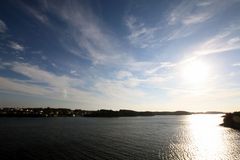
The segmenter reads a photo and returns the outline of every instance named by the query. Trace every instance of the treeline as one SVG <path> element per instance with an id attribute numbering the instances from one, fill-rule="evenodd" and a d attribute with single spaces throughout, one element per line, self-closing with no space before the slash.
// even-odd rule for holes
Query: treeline
<path id="1" fill-rule="evenodd" d="M 236 129 L 240 129 L 240 112 L 235 112 L 231 113 L 226 113 L 223 120 L 223 124 L 222 124 L 223 126 L 232 128 Z"/>
<path id="2" fill-rule="evenodd" d="M 73 110 L 65 108 L 51 108 L 47 107 L 49 108 L 0 108 L 0 117 L 74 117 L 78 116 L 89 117 L 123 117 L 140 116 L 144 116 L 165 115 L 189 115 L 192 113 L 184 111 L 168 112 L 155 112 L 145 111 L 141 112 L 130 110 L 121 110 L 117 111 L 109 110 L 101 109 L 103 110 L 92 111 L 77 109 Z"/>
<path id="3" fill-rule="evenodd" d="M 129 110 L 118 110 L 120 111 L 107 110 L 101 109 L 103 110 L 94 111 L 90 113 L 85 115 L 87 117 L 123 117 L 140 116 L 147 116 L 164 115 L 189 115 L 192 113 L 184 111 L 168 112 L 154 112 L 146 111 L 140 112 Z"/>

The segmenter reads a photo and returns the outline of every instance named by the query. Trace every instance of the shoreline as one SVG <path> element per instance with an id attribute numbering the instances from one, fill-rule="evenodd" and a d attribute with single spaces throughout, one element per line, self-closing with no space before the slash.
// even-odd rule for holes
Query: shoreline
<path id="1" fill-rule="evenodd" d="M 94 110 L 86 110 L 76 109 L 74 110 L 66 108 L 52 108 L 46 107 L 48 108 L 0 108 L 0 117 L 129 117 L 146 116 L 167 115 L 182 115 L 203 114 L 225 114 L 222 112 L 211 111 L 207 112 L 198 112 L 178 111 L 137 111 L 131 110 L 121 109 L 117 111 L 111 110 L 102 109 L 93 111 Z"/>
<path id="2" fill-rule="evenodd" d="M 240 112 L 234 112 L 232 113 L 227 113 L 224 115 L 223 124 L 222 122 L 221 126 L 235 129 L 240 130 Z"/>

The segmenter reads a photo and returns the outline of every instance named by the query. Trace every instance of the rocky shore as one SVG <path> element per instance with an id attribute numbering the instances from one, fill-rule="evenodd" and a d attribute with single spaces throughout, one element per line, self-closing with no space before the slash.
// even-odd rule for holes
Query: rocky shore
<path id="1" fill-rule="evenodd" d="M 240 112 L 235 112 L 231 113 L 226 113 L 224 117 L 222 126 L 227 127 L 228 127 L 240 130 Z"/>

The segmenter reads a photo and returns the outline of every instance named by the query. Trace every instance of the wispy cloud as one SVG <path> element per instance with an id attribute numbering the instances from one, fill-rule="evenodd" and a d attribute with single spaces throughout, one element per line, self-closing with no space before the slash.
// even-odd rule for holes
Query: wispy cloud
<path id="1" fill-rule="evenodd" d="M 110 98 L 115 98 L 124 100 L 131 101 L 131 99 L 135 101 L 137 97 L 138 98 L 142 97 L 145 95 L 144 92 L 136 88 L 129 86 L 130 85 L 123 82 L 125 81 L 121 81 L 105 80 L 98 80 L 100 81 L 96 82 L 95 86 L 94 86 L 97 90 L 105 95 L 106 95 Z"/>
<path id="2" fill-rule="evenodd" d="M 153 74 L 157 72 L 162 69 L 169 69 L 175 67 L 177 64 L 170 62 L 161 62 L 159 63 L 158 63 L 145 71 L 147 74 Z"/>
<path id="3" fill-rule="evenodd" d="M 65 48 L 71 53 L 75 54 L 81 58 L 85 58 L 91 60 L 95 64 L 100 64 L 119 63 L 119 61 L 129 58 L 128 57 L 121 45 L 120 41 L 112 35 L 110 30 L 94 13 L 87 5 L 83 5 L 76 1 L 72 2 L 60 3 L 57 6 L 49 1 L 48 9 L 61 19 L 61 20 L 65 22 L 67 27 L 66 30 L 71 36 L 66 36 L 65 34 L 61 34 L 60 40 Z"/>
<path id="4" fill-rule="evenodd" d="M 173 29 L 166 34 L 166 36 L 165 41 L 169 41 L 167 42 L 174 40 L 181 39 L 189 36 L 194 33 L 195 29 L 190 27 L 191 26 L 181 26 L 181 27 Z"/>
<path id="5" fill-rule="evenodd" d="M 28 78 L 28 80 L 15 79 L 11 78 L 0 77 L 0 81 L 1 83 L 0 88 L 1 92 L 11 92 L 15 93 L 16 92 L 22 94 L 42 96 L 47 98 L 51 98 L 60 100 L 64 99 L 69 101 L 78 102 L 81 104 L 85 104 L 91 102 L 99 101 L 94 98 L 94 93 L 90 93 L 90 92 L 79 89 L 82 84 L 83 83 L 81 79 L 77 79 L 63 75 L 59 76 L 53 73 L 41 69 L 37 66 L 24 63 L 15 62 L 8 65 L 8 69 L 9 69 Z"/>
<path id="6" fill-rule="evenodd" d="M 219 13 L 219 12 L 224 10 L 230 6 L 232 6 L 230 5 L 236 2 L 232 1 L 219 1 L 215 0 L 209 1 L 198 1 L 186 0 L 188 1 L 183 1 L 178 4 L 170 13 L 168 17 L 168 23 L 171 25 L 180 24 L 178 23 L 185 25 L 190 25 L 202 23 L 212 18 Z"/>
<path id="7" fill-rule="evenodd" d="M 122 71 L 117 72 L 116 77 L 118 81 L 122 83 L 126 86 L 132 87 L 136 87 L 143 86 L 153 88 L 161 88 L 165 85 L 167 81 L 171 80 L 175 75 L 174 67 L 178 65 L 171 62 L 160 62 L 156 63 L 150 62 L 134 62 L 136 63 L 131 63 L 130 67 L 125 70 L 120 70 Z"/>
<path id="8" fill-rule="evenodd" d="M 0 18 L 0 33 L 5 33 L 7 30 L 7 26 L 4 21 L 3 22 Z"/>
<path id="9" fill-rule="evenodd" d="M 81 58 L 87 59 L 91 61 L 95 64 L 107 64 L 112 62 L 116 62 L 125 56 L 121 56 L 123 53 L 116 42 L 116 39 L 111 35 L 109 31 L 103 23 L 94 13 L 88 5 L 84 3 L 76 1 L 68 1 L 57 3 L 57 4 L 51 1 L 38 1 L 40 7 L 36 8 L 24 3 L 20 3 L 23 9 L 30 15 L 34 17 L 41 22 L 50 26 L 54 30 L 59 32 L 59 40 L 62 44 L 69 52 L 78 56 Z M 64 34 L 62 28 L 51 21 L 52 19 L 45 13 L 50 13 L 58 18 L 61 22 L 65 23 Z"/>
<path id="10" fill-rule="evenodd" d="M 211 5 L 214 1 L 200 1 L 195 5 L 200 6 L 207 6 Z"/>
<path id="11" fill-rule="evenodd" d="M 86 104 L 96 107 L 100 105 L 121 106 L 125 107 L 131 105 L 135 105 L 140 104 L 140 99 L 144 100 L 143 98 L 147 93 L 137 87 L 141 85 L 148 86 L 154 86 L 154 88 L 160 87 L 166 79 L 159 75 L 153 74 L 144 78 L 139 78 L 135 76 L 129 71 L 120 71 L 117 73 L 118 79 L 114 80 L 99 77 L 94 80 L 92 85 L 86 89 L 80 89 L 84 86 L 84 81 L 80 79 L 73 78 L 65 75 L 60 76 L 49 72 L 39 68 L 38 66 L 25 63 L 13 62 L 7 68 L 19 74 L 26 76 L 29 80 L 19 80 L 1 77 L 1 81 L 4 85 L 0 87 L 2 91 L 9 91 L 16 92 L 24 94 L 28 94 L 39 95 L 44 97 L 56 99 L 60 100 L 63 99 L 79 103 L 80 104 Z"/>
<path id="12" fill-rule="evenodd" d="M 17 51 L 24 51 L 25 47 L 24 49 L 24 46 L 18 43 L 13 41 L 9 41 L 9 47 Z"/>
<path id="13" fill-rule="evenodd" d="M 29 79 L 25 80 L 10 78 L 0 77 L 0 83 L 1 81 L 0 90 L 2 92 L 10 92 L 22 94 L 42 96 L 48 98 L 56 99 L 61 100 L 67 100 L 73 102 L 77 102 L 81 105 L 86 105 L 96 107 L 100 105 L 110 105 L 123 106 L 127 104 L 134 104 L 133 101 L 136 103 L 138 98 L 143 96 L 144 92 L 139 89 L 137 89 L 135 85 L 128 80 L 127 81 L 123 80 L 118 81 L 101 78 L 100 77 L 95 80 L 92 86 L 87 89 L 82 89 L 84 82 L 83 80 L 71 77 L 64 75 L 60 76 L 55 74 L 39 68 L 38 66 L 25 63 L 14 62 L 9 64 L 7 68 L 12 71 L 27 77 Z"/>
<path id="14" fill-rule="evenodd" d="M 36 10 L 32 9 L 34 8 L 27 7 L 26 9 L 27 9 L 29 13 L 33 15 L 33 16 L 43 23 L 46 24 L 48 23 L 48 17 L 46 15 L 42 14 Z"/>
<path id="15" fill-rule="evenodd" d="M 128 37 L 130 43 L 138 47 L 143 48 L 151 47 L 153 45 L 156 38 L 155 35 L 156 32 L 159 31 L 160 27 L 152 27 L 146 26 L 143 22 L 139 22 L 136 17 L 132 16 L 127 16 L 125 19 L 126 26 L 128 27 L 130 34 Z"/>
<path id="16" fill-rule="evenodd" d="M 99 99 L 94 95 L 88 92 L 73 88 L 60 88 L 50 87 L 39 85 L 32 83 L 27 82 L 29 81 L 23 80 L 19 80 L 2 77 L 0 77 L 0 81 L 1 85 L 0 88 L 0 92 L 4 92 L 18 94 L 36 96 L 56 100 L 66 101 L 71 102 L 77 104 L 77 106 L 82 106 L 82 107 L 86 106 L 91 107 L 96 107 L 99 103 Z M 44 102 L 40 102 L 40 104 L 44 105 L 46 103 Z"/>
<path id="17" fill-rule="evenodd" d="M 240 41 L 238 32 L 240 31 L 240 28 L 235 25 L 233 26 L 228 27 L 222 31 L 218 34 L 209 39 L 198 47 L 193 53 L 196 55 L 206 55 L 216 53 L 220 53 L 238 49 L 240 49 Z"/>
<path id="18" fill-rule="evenodd" d="M 27 4 L 22 2 L 20 2 L 16 3 L 20 6 L 21 6 L 22 9 L 31 16 L 32 16 L 42 23 L 45 24 L 49 24 L 49 20 L 46 14 L 45 14 L 40 10 L 38 10 L 38 9 L 31 6 Z M 41 1 L 43 2 L 38 4 L 42 5 L 45 3 L 44 2 L 44 1 Z M 41 9 L 43 10 L 44 7 L 42 6 Z"/>
<path id="19" fill-rule="evenodd" d="M 116 75 L 117 79 L 121 79 L 128 78 L 133 76 L 131 72 L 127 71 L 118 71 Z"/>
<path id="20" fill-rule="evenodd" d="M 237 2 L 233 1 L 222 1 L 220 2 L 215 0 L 211 1 L 194 1 L 188 0 L 186 1 L 178 1 L 176 5 L 172 8 L 171 8 L 166 17 L 166 24 L 165 21 L 154 22 L 156 23 L 151 25 L 148 23 L 144 23 L 144 21 L 140 19 L 137 15 L 129 15 L 124 18 L 125 24 L 128 28 L 129 34 L 127 37 L 130 43 L 136 47 L 142 48 L 157 47 L 161 46 L 162 44 L 166 44 L 170 41 L 187 37 L 197 32 L 200 25 L 205 25 L 207 21 L 212 19 L 216 17 L 220 13 L 224 10 L 228 9 L 233 4 Z"/>
<path id="21" fill-rule="evenodd" d="M 67 77 L 68 76 L 56 76 L 56 75 L 49 72 L 45 71 L 41 69 L 37 66 L 32 65 L 25 63 L 16 63 L 18 62 L 14 63 L 12 67 L 12 71 L 19 73 L 26 76 L 32 80 L 39 83 L 44 83 L 52 87 L 56 87 L 61 88 L 69 87 L 76 84 L 80 85 L 82 82 L 81 80 Z"/>
<path id="22" fill-rule="evenodd" d="M 240 63 L 236 63 L 232 64 L 232 66 L 236 67 L 240 67 Z"/>
<path id="23" fill-rule="evenodd" d="M 193 15 L 185 17 L 182 21 L 183 24 L 186 25 L 190 25 L 204 22 L 210 18 L 212 17 L 210 15 L 205 13 L 200 13 L 202 14 Z"/>
<path id="24" fill-rule="evenodd" d="M 2 77 L 0 77 L 1 86 L 0 87 L 0 91 L 3 92 L 14 92 L 30 94 L 41 95 L 46 95 L 50 92 L 45 88 L 36 86 L 36 85 L 29 84 L 24 81 L 21 81 L 13 79 Z"/>
<path id="25" fill-rule="evenodd" d="M 168 24 L 168 27 L 172 27 L 168 34 L 166 34 L 166 40 L 174 40 L 184 38 L 193 34 L 197 32 L 199 28 L 200 27 L 205 25 L 208 21 L 213 19 L 215 18 L 224 11 L 230 8 L 236 1 L 233 0 L 229 1 L 219 1 L 215 0 L 209 1 L 197 1 L 185 0 L 187 1 L 182 1 L 171 10 L 168 15 L 166 19 Z"/>

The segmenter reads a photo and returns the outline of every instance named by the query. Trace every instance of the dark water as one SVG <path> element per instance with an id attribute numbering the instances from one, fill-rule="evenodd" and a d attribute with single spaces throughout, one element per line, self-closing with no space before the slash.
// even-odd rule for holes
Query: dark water
<path id="1" fill-rule="evenodd" d="M 54 160 L 62 160 L 67 159 L 71 160 L 104 159 L 112 159 L 114 160 L 121 159 L 125 160 L 130 159 L 167 159 L 171 160 L 178 159 L 211 159 L 221 159 L 225 160 L 230 159 L 240 159 L 240 132 L 232 129 L 219 126 L 222 121 L 221 115 L 193 115 L 189 116 L 165 116 L 143 117 L 105 118 L 0 118 L 0 159 L 24 159 L 45 160 L 49 159 Z"/>

